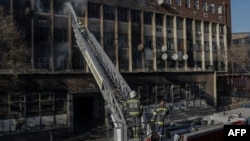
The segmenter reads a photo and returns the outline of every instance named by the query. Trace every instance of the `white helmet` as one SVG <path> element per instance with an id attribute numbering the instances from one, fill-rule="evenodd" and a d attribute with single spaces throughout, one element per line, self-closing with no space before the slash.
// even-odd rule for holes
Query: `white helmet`
<path id="1" fill-rule="evenodd" d="M 131 91 L 130 94 L 130 98 L 133 98 L 137 96 L 137 93 L 135 91 Z"/>

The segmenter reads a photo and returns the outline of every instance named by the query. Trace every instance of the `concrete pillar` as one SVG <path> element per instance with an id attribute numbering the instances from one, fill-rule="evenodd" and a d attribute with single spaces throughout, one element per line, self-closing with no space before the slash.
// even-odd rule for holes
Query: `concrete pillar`
<path id="1" fill-rule="evenodd" d="M 214 65 L 213 62 L 213 56 L 214 56 L 213 52 L 213 48 L 212 35 L 212 24 L 213 23 L 209 22 L 209 52 L 210 64 L 211 66 Z M 215 66 L 214 67 L 215 69 Z"/>
<path id="2" fill-rule="evenodd" d="M 140 23 L 141 31 L 140 29 L 141 33 L 141 45 L 142 43 L 145 48 L 144 43 L 144 13 L 145 12 L 141 11 L 140 16 Z M 143 72 L 145 69 L 145 57 L 143 56 L 145 56 L 144 52 L 144 48 L 141 52 L 141 59 L 142 63 L 141 61 L 142 65 L 141 63 L 142 67 Z"/>
<path id="3" fill-rule="evenodd" d="M 205 70 L 205 57 L 204 44 L 204 21 L 201 21 L 201 39 L 202 53 L 201 51 L 202 55 L 201 54 L 202 60 L 201 58 L 202 61 L 202 70 Z"/>
<path id="4" fill-rule="evenodd" d="M 224 40 L 224 50 L 223 50 L 225 54 L 225 58 L 224 56 L 225 60 L 225 64 L 224 62 L 225 66 L 225 68 L 226 70 L 224 71 L 228 71 L 228 65 L 227 52 L 228 46 L 227 42 L 228 44 L 227 39 L 227 34 L 228 36 L 227 32 L 228 33 L 226 25 L 224 25 L 223 42 Z"/>
<path id="5" fill-rule="evenodd" d="M 156 29 L 155 16 L 156 18 L 155 14 L 156 16 L 155 12 L 153 12 L 152 19 L 151 24 L 152 22 L 152 43 L 153 57 L 153 70 L 156 71 L 157 71 L 157 63 L 156 48 Z"/>
<path id="6" fill-rule="evenodd" d="M 193 52 L 194 64 L 194 68 L 196 71 L 197 67 L 197 52 L 196 54 L 197 50 L 196 36 L 196 32 L 197 32 L 195 27 L 196 23 L 196 21 L 194 18 L 192 21 L 192 25 L 193 33 L 192 31 L 193 43 Z"/>
<path id="7" fill-rule="evenodd" d="M 68 32 L 68 37 L 67 38 L 69 46 L 68 51 L 68 55 L 69 53 L 67 60 L 67 69 L 72 69 L 72 27 L 71 29 L 72 22 L 71 17 L 72 19 L 71 14 L 71 12 L 69 12 L 68 19 L 68 28 L 67 26 L 68 30 L 67 28 Z"/>
<path id="8" fill-rule="evenodd" d="M 31 69 L 34 70 L 35 68 L 35 63 L 34 48 L 34 19 L 35 18 L 31 17 Z M 34 0 L 31 0 L 31 6 L 30 4 L 31 8 L 31 11 L 34 11 Z"/>
<path id="9" fill-rule="evenodd" d="M 115 65 L 118 70 L 119 70 L 119 48 L 118 37 L 119 39 L 118 34 L 118 7 L 115 7 L 115 19 L 114 26 L 115 30 L 114 28 L 115 34 Z"/>
<path id="10" fill-rule="evenodd" d="M 163 45 L 167 46 L 167 17 L 165 13 L 163 16 L 163 33 L 162 31 L 163 35 Z M 165 61 L 165 70 L 167 70 L 167 58 Z"/>
<path id="11" fill-rule="evenodd" d="M 54 72 L 54 17 L 53 12 L 54 14 L 53 7 L 53 1 L 55 0 L 50 0 L 50 24 L 51 22 L 50 29 L 50 37 L 51 35 L 50 40 L 50 50 L 51 54 L 50 58 L 51 56 L 50 63 L 50 71 L 53 72 Z"/>
<path id="12" fill-rule="evenodd" d="M 132 23 L 131 19 L 132 21 L 131 16 L 131 9 L 129 9 L 128 12 L 128 42 L 129 54 L 128 52 L 129 56 L 128 55 L 129 59 L 129 72 L 132 72 L 132 68 L 133 70 L 132 65 Z"/>
<path id="13" fill-rule="evenodd" d="M 69 128 L 69 133 L 73 133 L 74 131 L 74 124 L 73 126 L 74 122 L 73 105 L 73 95 L 69 93 L 67 95 L 67 117 L 68 119 L 67 120 Z"/>
<path id="14" fill-rule="evenodd" d="M 88 9 L 87 8 L 89 7 L 85 7 L 84 10 L 86 11 L 83 11 L 85 15 L 84 16 L 84 24 L 88 29 Z M 85 64 L 85 68 L 86 72 L 90 72 L 89 68 L 87 64 Z M 85 61 L 85 60 L 84 59 L 84 61 Z"/>
<path id="15" fill-rule="evenodd" d="M 176 54 L 177 52 L 177 16 L 174 16 L 173 19 L 173 29 L 174 43 L 174 50 Z M 175 60 L 176 64 L 175 68 L 178 69 L 178 61 L 176 61 Z"/>
<path id="16" fill-rule="evenodd" d="M 186 22 L 186 18 L 183 18 L 183 42 L 184 46 L 183 55 L 186 54 L 187 54 L 187 31 Z M 184 62 L 184 69 L 186 72 L 187 68 L 187 60 L 186 62 L 183 58 L 183 56 L 181 56 Z"/>
<path id="17" fill-rule="evenodd" d="M 101 4 L 100 9 L 100 44 L 103 48 L 104 46 L 104 31 L 103 26 L 104 22 L 103 21 L 104 18 L 103 15 L 104 17 L 103 12 L 103 4 Z"/>

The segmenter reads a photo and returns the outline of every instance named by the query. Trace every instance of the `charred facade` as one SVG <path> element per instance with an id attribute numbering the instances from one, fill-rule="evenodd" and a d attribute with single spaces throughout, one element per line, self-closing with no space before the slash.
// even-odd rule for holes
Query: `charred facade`
<path id="1" fill-rule="evenodd" d="M 231 44 L 231 23 L 230 0 L 168 0 L 161 3 L 151 0 L 106 0 L 102 1 L 96 0 L 87 1 L 77 0 L 4 0 L 0 2 L 14 17 L 18 24 L 25 32 L 25 37 L 29 45 L 31 58 L 27 63 L 31 67 L 20 72 L 20 81 L 14 89 L 6 85 L 10 83 L 6 80 L 6 84 L 1 86 L 1 109 L 0 121 L 6 125 L 1 131 L 4 135 L 13 132 L 24 132 L 30 130 L 38 130 L 60 128 L 68 128 L 72 131 L 77 129 L 77 125 L 85 126 L 81 119 L 84 118 L 88 120 L 97 119 L 104 122 L 104 104 L 96 83 L 89 71 L 89 69 L 76 44 L 71 25 L 71 16 L 64 5 L 64 2 L 71 2 L 76 12 L 77 16 L 82 22 L 95 36 L 117 68 L 122 74 L 130 86 L 139 93 L 144 105 L 158 104 L 159 99 L 165 99 L 175 110 L 201 108 L 217 105 L 216 80 L 217 73 L 223 74 L 227 72 L 227 50 Z M 88 105 L 92 108 L 92 112 L 82 111 L 79 107 Z M 82 105 L 81 100 L 86 103 Z"/>

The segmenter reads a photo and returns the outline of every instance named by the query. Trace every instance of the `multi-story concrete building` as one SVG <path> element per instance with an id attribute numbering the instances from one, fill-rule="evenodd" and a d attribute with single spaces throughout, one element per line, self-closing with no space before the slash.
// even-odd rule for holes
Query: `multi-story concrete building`
<path id="1" fill-rule="evenodd" d="M 68 128 L 72 131 L 93 120 L 104 121 L 104 104 L 99 90 L 76 44 L 71 25 L 71 16 L 67 10 L 64 2 L 71 2 L 78 17 L 96 37 L 110 58 L 132 88 L 140 93 L 143 105 L 156 104 L 159 99 L 164 99 L 178 111 L 184 105 L 184 109 L 202 108 L 208 105 L 217 106 L 216 79 L 217 73 L 227 73 L 227 50 L 231 43 L 231 21 L 230 0 L 167 0 L 163 1 L 145 0 L 93 0 L 89 1 L 79 0 L 1 0 L 0 4 L 4 5 L 14 15 L 19 25 L 26 33 L 26 37 L 30 47 L 31 61 L 27 61 L 31 68 L 20 73 L 20 83 L 13 85 L 6 79 L 5 85 L 1 85 L 1 109 L 0 119 L 5 125 L 1 127 L 3 133 L 18 132 L 56 128 Z"/>

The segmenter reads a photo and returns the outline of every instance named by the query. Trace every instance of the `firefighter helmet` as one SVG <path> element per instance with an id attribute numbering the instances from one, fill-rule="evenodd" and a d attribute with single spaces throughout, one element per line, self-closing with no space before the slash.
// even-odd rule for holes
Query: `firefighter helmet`
<path id="1" fill-rule="evenodd" d="M 78 21 L 78 25 L 82 25 L 82 23 L 79 19 Z"/>
<path id="2" fill-rule="evenodd" d="M 135 91 L 131 91 L 130 94 L 130 98 L 133 98 L 137 96 L 137 93 Z"/>

